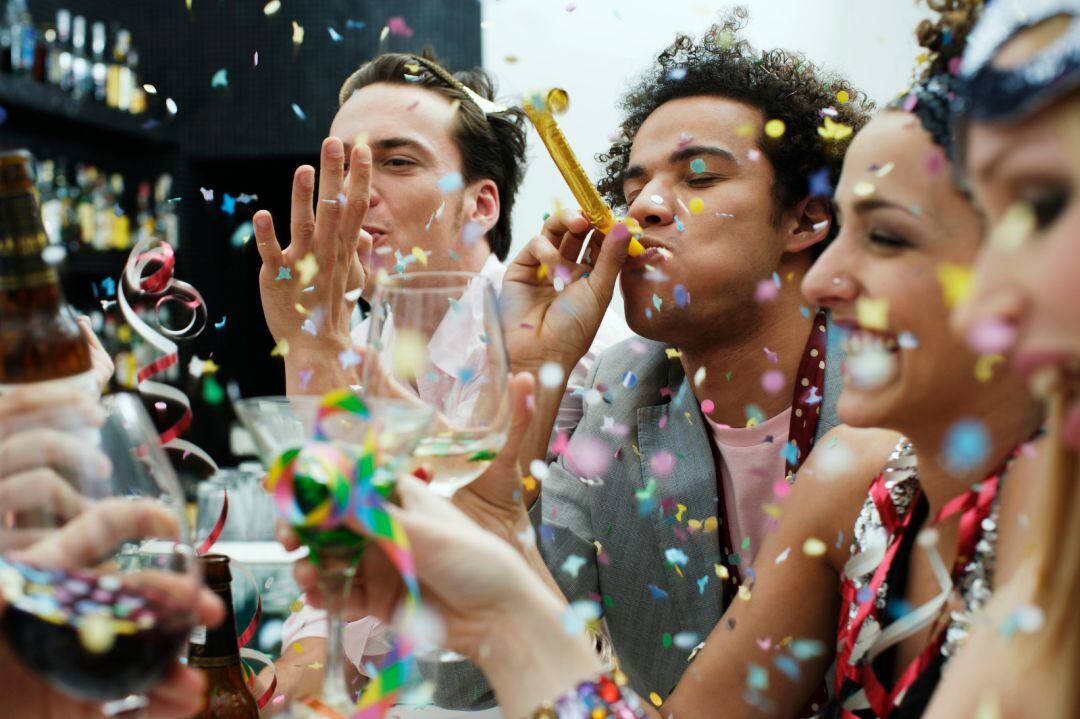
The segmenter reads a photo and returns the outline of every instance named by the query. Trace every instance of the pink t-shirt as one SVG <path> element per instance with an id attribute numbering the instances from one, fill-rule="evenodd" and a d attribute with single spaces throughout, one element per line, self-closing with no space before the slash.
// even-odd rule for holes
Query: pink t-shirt
<path id="1" fill-rule="evenodd" d="M 788 439 L 791 407 L 779 414 L 753 427 L 725 427 L 706 417 L 721 458 L 719 470 L 729 535 L 736 544 L 729 548 L 740 555 L 739 567 L 745 568 L 750 566 L 773 520 L 766 514 L 764 506 L 775 501 L 773 485 L 785 477 L 785 459 L 780 455 Z M 721 547 L 725 544 L 722 536 Z"/>

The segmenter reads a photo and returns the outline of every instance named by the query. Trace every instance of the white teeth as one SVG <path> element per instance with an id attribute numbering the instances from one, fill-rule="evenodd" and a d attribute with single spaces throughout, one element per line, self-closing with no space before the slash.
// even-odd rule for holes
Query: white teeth
<path id="1" fill-rule="evenodd" d="M 855 331 L 847 334 L 844 343 L 844 349 L 847 355 L 845 364 L 847 377 L 852 385 L 859 389 L 873 390 L 884 386 L 894 377 L 898 367 L 896 354 L 898 344 L 895 338 L 871 332 Z"/>

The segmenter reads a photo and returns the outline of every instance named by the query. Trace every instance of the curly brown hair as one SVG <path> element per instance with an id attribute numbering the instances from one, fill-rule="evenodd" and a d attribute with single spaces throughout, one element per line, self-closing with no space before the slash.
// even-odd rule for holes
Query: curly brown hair
<path id="1" fill-rule="evenodd" d="M 596 186 L 613 208 L 624 209 L 623 183 L 635 134 L 650 114 L 669 101 L 690 96 L 715 96 L 743 102 L 759 109 L 766 120 L 779 119 L 787 127 L 782 137 L 775 140 L 762 134 L 757 143 L 775 171 L 774 195 L 777 220 L 783 210 L 791 208 L 810 193 L 810 177 L 826 168 L 831 186 L 837 183 L 850 136 L 841 141 L 825 140 L 818 132 L 828 107 L 836 111 L 833 120 L 857 131 L 867 122 L 874 103 L 843 78 L 820 70 L 802 55 L 782 49 L 759 52 L 738 36 L 749 18 L 745 8 L 735 8 L 697 40 L 681 34 L 658 56 L 657 63 L 624 97 L 620 106 L 627 114 L 620 127 L 623 136 L 597 158 L 604 166 L 604 175 Z M 841 91 L 849 96 L 844 104 L 837 100 Z"/>
<path id="2" fill-rule="evenodd" d="M 499 190 L 500 216 L 486 237 L 491 250 L 500 260 L 505 260 L 511 244 L 511 216 L 516 194 L 523 179 L 525 165 L 526 132 L 524 112 L 520 108 L 510 107 L 500 112 L 485 113 L 459 88 L 417 61 L 417 57 L 437 64 L 434 52 L 428 47 L 418 54 L 386 53 L 365 63 L 345 80 L 339 92 L 339 106 L 343 104 L 358 90 L 375 82 L 420 86 L 439 94 L 457 104 L 456 119 L 452 137 L 462 156 L 462 177 L 466 184 L 482 179 L 491 179 Z M 493 78 L 481 68 L 453 73 L 453 78 L 484 99 L 494 100 L 496 89 Z"/>
<path id="3" fill-rule="evenodd" d="M 984 4 L 983 0 L 925 0 L 927 6 L 937 17 L 923 19 L 916 29 L 916 37 L 919 45 L 927 51 L 927 61 L 920 78 L 925 79 L 937 75 L 952 74 L 953 64 L 959 61 L 966 47 L 967 39 L 981 15 Z"/>

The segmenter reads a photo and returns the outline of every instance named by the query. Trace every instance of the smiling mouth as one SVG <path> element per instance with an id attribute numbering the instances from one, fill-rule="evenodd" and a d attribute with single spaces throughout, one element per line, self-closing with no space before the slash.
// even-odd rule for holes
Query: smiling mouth
<path id="1" fill-rule="evenodd" d="M 899 343 L 895 335 L 878 331 L 868 330 L 858 326 L 845 327 L 842 343 L 846 356 L 844 364 L 844 373 L 846 382 L 857 389 L 872 390 L 883 388 L 894 379 L 899 368 Z"/>

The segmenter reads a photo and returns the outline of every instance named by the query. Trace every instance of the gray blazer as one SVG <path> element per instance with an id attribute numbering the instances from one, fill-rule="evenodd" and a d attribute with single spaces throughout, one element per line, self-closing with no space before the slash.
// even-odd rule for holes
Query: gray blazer
<path id="1" fill-rule="evenodd" d="M 539 499 L 530 512 L 539 528 L 541 549 L 547 564 L 569 600 L 590 599 L 600 603 L 620 665 L 635 690 L 645 698 L 653 691 L 665 698 L 685 670 L 690 648 L 707 637 L 725 610 L 714 567 L 720 560 L 720 538 L 716 531 L 688 531 L 688 519 L 704 520 L 717 515 L 717 476 L 709 430 L 680 363 L 667 357 L 665 344 L 634 337 L 609 349 L 598 359 L 585 386 L 600 390 L 605 401 L 586 407 L 584 415 L 561 458 L 551 465 Z M 478 708 L 494 704 L 491 692 L 471 665 L 422 666 L 424 677 L 436 682 L 436 704 L 451 708 Z M 818 438 L 838 423 L 834 408 L 841 386 L 837 334 L 831 328 Z M 599 477 L 585 481 L 568 466 L 586 445 L 585 455 L 596 455 L 598 446 L 611 461 Z M 661 449 L 675 457 L 674 472 L 658 477 L 649 462 Z M 611 431 L 611 424 L 628 429 L 622 438 Z M 679 505 L 686 506 L 678 522 Z"/>

